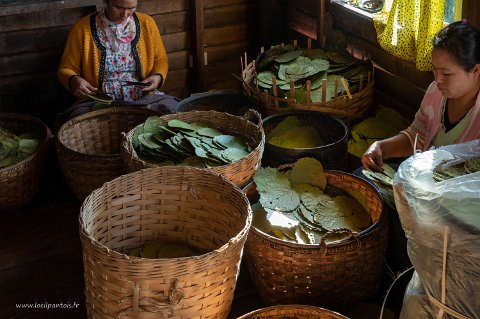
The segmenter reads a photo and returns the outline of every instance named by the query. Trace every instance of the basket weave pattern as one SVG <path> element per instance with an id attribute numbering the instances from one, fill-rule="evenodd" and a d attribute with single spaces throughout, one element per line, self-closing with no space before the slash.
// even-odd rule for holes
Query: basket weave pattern
<path id="1" fill-rule="evenodd" d="M 253 177 L 255 169 L 259 167 L 265 144 L 265 137 L 260 114 L 254 110 L 250 110 L 242 117 L 233 115 L 226 113 L 214 111 L 198 111 L 182 112 L 161 116 L 166 121 L 177 119 L 189 123 L 199 121 L 211 123 L 214 127 L 225 133 L 240 137 L 247 141 L 252 149 L 250 153 L 242 159 L 229 164 L 207 169 L 206 170 L 225 177 L 239 187 L 246 185 Z M 156 167 L 156 165 L 151 163 L 146 162 L 139 158 L 132 145 L 132 139 L 134 130 L 133 129 L 123 138 L 121 154 L 126 167 L 128 167 L 129 171 L 134 171 L 149 167 Z M 254 124 L 249 120 L 253 115 L 258 122 L 258 126 Z"/>
<path id="2" fill-rule="evenodd" d="M 79 200 L 83 201 L 87 195 L 107 181 L 114 179 L 125 172 L 120 156 L 121 132 L 127 132 L 150 116 L 159 114 L 154 111 L 137 107 L 121 107 L 119 108 L 110 108 L 91 112 L 77 117 L 65 123 L 60 129 L 55 139 L 55 143 L 61 168 L 68 184 Z"/>
<path id="3" fill-rule="evenodd" d="M 231 305 L 243 248 L 252 218 L 251 208 L 244 194 L 234 185 L 221 176 L 196 168 L 172 167 L 146 169 L 125 175 L 106 183 L 87 197 L 82 206 L 80 214 L 81 237 L 84 261 L 86 302 L 89 318 L 227 318 Z M 204 254 L 197 256 L 178 258 L 147 259 L 128 256 L 124 253 L 156 238 L 169 242 L 183 243 Z"/>
<path id="4" fill-rule="evenodd" d="M 357 191 L 363 194 L 368 205 L 368 211 L 374 223 L 367 229 L 359 233 L 354 233 L 347 239 L 326 244 L 322 241 L 319 245 L 309 245 L 286 242 L 266 234 L 252 227 L 250 231 L 246 245 L 246 262 L 253 281 L 265 305 L 288 304 L 308 304 L 333 309 L 345 309 L 354 304 L 376 295 L 380 285 L 388 234 L 388 222 L 387 217 L 383 210 L 382 198 L 376 189 L 366 181 L 344 172 L 327 170 L 325 173 L 327 177 L 328 185 L 347 191 Z"/>
<path id="5" fill-rule="evenodd" d="M 305 305 L 282 305 L 278 306 L 274 306 L 261 309 L 254 311 L 237 318 L 238 319 L 280 319 L 285 318 L 308 319 L 314 318 L 321 319 L 347 319 L 347 317 L 335 312 L 322 308 Z"/>
<path id="6" fill-rule="evenodd" d="M 1 188 L 0 195 L 0 210 L 8 210 L 18 208 L 27 204 L 33 197 L 38 189 L 42 172 L 47 158 L 50 141 L 52 137 L 51 132 L 47 125 L 35 117 L 23 114 L 13 113 L 0 113 L 0 127 L 4 128 L 18 135 L 26 133 L 31 133 L 40 138 L 37 150 L 31 156 L 16 164 L 0 169 L 0 184 Z"/>
<path id="7" fill-rule="evenodd" d="M 311 111 L 316 111 L 330 114 L 342 119 L 349 125 L 352 120 L 358 119 L 365 115 L 371 106 L 373 98 L 373 89 L 374 83 L 371 73 L 366 79 L 362 79 L 360 89 L 358 93 L 347 95 L 341 95 L 328 101 L 316 102 L 298 103 L 295 98 L 287 97 L 272 96 L 265 90 L 263 91 L 253 83 L 256 76 L 255 60 L 244 66 L 242 61 L 242 81 L 244 94 L 256 100 L 264 109 L 265 115 L 271 115 L 283 112 L 287 112 L 300 110 Z"/>

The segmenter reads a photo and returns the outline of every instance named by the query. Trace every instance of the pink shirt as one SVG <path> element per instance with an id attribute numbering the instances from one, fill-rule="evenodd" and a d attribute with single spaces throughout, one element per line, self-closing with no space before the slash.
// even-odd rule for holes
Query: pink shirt
<path id="1" fill-rule="evenodd" d="M 412 123 L 408 128 L 400 132 L 407 136 L 413 146 L 415 141 L 415 137 L 418 133 L 416 148 L 423 151 L 430 149 L 434 139 L 443 124 L 442 121 L 443 106 L 446 98 L 441 93 L 438 89 L 435 81 L 429 85 L 426 91 L 419 110 L 418 110 Z M 473 107 L 472 107 L 469 119 L 464 129 L 455 140 L 455 143 L 461 143 L 480 138 L 480 92 Z"/>

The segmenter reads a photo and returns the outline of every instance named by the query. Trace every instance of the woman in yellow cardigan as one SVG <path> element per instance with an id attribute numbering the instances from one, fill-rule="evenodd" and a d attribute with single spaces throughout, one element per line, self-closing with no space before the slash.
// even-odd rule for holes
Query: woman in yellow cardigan
<path id="1" fill-rule="evenodd" d="M 112 98 L 113 102 L 112 106 L 133 105 L 141 105 L 165 113 L 174 112 L 178 99 L 164 94 L 159 91 L 166 78 L 168 70 L 168 60 L 158 28 L 153 18 L 148 15 L 136 12 L 137 0 L 104 0 L 105 5 L 100 11 L 84 17 L 77 21 L 70 32 L 57 72 L 60 81 L 77 99 L 77 103 L 67 110 L 59 115 L 62 122 L 91 110 L 93 103 L 87 96 L 97 92 L 104 92 Z"/>

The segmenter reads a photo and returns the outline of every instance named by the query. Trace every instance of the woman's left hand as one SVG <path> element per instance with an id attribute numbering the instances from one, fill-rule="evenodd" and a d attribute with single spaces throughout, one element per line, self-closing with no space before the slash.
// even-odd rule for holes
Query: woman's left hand
<path id="1" fill-rule="evenodd" d="M 155 74 L 148 77 L 142 81 L 140 82 L 148 84 L 149 85 L 145 87 L 141 90 L 147 92 L 155 90 L 162 84 L 162 76 L 159 74 Z"/>

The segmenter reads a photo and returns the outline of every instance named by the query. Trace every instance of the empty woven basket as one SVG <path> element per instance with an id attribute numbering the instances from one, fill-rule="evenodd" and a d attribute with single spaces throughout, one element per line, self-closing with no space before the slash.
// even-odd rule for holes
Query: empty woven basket
<path id="1" fill-rule="evenodd" d="M 251 221 L 252 215 L 248 200 L 241 190 L 221 176 L 196 168 L 170 166 L 146 169 L 125 175 L 106 183 L 86 198 L 80 212 L 81 239 L 83 251 L 86 303 L 89 318 L 227 318 L 231 308 L 243 248 Z M 126 255 L 130 250 L 138 247 L 153 239 L 184 244 L 202 253 L 197 256 L 177 258 L 146 259 Z"/>
<path id="2" fill-rule="evenodd" d="M 111 108 L 95 111 L 76 117 L 62 125 L 55 138 L 55 144 L 61 168 L 68 184 L 79 200 L 83 201 L 87 195 L 107 181 L 126 173 L 120 157 L 121 132 L 127 132 L 150 116 L 159 114 L 154 111 L 138 107 L 120 107 L 118 108 Z"/>

